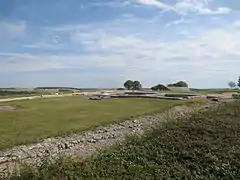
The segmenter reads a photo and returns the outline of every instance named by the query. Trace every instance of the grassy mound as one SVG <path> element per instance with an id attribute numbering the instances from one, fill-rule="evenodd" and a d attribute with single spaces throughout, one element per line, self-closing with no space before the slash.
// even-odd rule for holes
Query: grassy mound
<path id="1" fill-rule="evenodd" d="M 110 149 L 88 159 L 83 161 L 64 158 L 55 163 L 46 163 L 36 171 L 30 168 L 23 169 L 20 175 L 10 178 L 13 179 L 102 179 L 240 179 L 240 102 L 232 102 L 232 103 L 197 114 L 188 119 L 175 122 L 167 123 L 164 127 L 160 127 L 153 131 L 148 133 L 145 137 L 132 137 L 124 144 Z"/>

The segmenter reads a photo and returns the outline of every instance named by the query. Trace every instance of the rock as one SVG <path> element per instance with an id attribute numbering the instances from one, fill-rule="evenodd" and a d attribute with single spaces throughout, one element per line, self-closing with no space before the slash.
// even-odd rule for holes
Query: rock
<path id="1" fill-rule="evenodd" d="M 64 149 L 65 147 L 66 146 L 62 143 L 58 144 L 58 146 L 59 149 Z"/>
<path id="2" fill-rule="evenodd" d="M 219 99 L 218 98 L 214 98 L 212 99 L 210 99 L 212 100 L 210 101 L 219 102 Z"/>
<path id="3" fill-rule="evenodd" d="M 69 149 L 70 148 L 70 144 L 68 143 L 64 143 L 64 147 L 65 149 Z"/>
<path id="4" fill-rule="evenodd" d="M 0 157 L 0 163 L 4 163 L 9 161 L 9 158 L 7 157 Z"/>
<path id="5" fill-rule="evenodd" d="M 18 159 L 18 158 L 14 156 L 15 157 L 11 157 L 11 160 L 14 161 Z"/>
<path id="6" fill-rule="evenodd" d="M 74 145 L 78 144 L 78 142 L 74 140 L 73 139 L 72 144 L 74 144 Z"/>
<path id="7" fill-rule="evenodd" d="M 136 120 L 131 121 L 134 123 L 135 123 L 139 122 Z"/>
<path id="8" fill-rule="evenodd" d="M 100 135 L 93 135 L 93 139 L 96 140 L 101 140 L 102 138 L 102 136 Z"/>
<path id="9" fill-rule="evenodd" d="M 113 139 L 117 137 L 118 136 L 114 133 L 112 133 L 111 136 Z"/>
<path id="10" fill-rule="evenodd" d="M 96 143 L 96 140 L 94 139 L 90 139 L 88 140 L 87 141 L 87 142 L 92 143 Z"/>

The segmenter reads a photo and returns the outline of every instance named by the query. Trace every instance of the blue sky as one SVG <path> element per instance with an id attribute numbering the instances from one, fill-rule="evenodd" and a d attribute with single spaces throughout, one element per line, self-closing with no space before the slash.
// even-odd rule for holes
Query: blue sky
<path id="1" fill-rule="evenodd" d="M 132 79 L 141 81 L 144 87 L 150 86 L 159 83 L 170 83 L 180 80 L 186 80 L 192 87 L 203 88 L 210 88 L 227 87 L 227 83 L 231 80 L 236 81 L 240 73 L 240 0 L 234 0 L 114 0 L 40 0 L 1 0 L 0 5 L 0 87 L 21 87 L 52 86 L 97 87 L 120 87 L 126 79 Z"/>

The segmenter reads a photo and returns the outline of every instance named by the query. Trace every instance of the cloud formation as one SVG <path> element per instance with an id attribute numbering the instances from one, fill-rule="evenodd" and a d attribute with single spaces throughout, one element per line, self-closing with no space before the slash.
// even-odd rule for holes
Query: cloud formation
<path id="1" fill-rule="evenodd" d="M 225 7 L 219 7 L 215 9 L 211 9 L 209 6 L 209 5 L 212 0 L 179 0 L 174 4 L 173 5 L 167 4 L 157 0 L 136 0 L 137 3 L 144 5 L 156 7 L 161 9 L 165 11 L 173 11 L 182 15 L 186 15 L 194 13 L 195 14 L 205 15 L 222 14 L 226 14 L 232 11 L 230 10 L 232 9 Z"/>
<path id="2" fill-rule="evenodd" d="M 0 37 L 4 37 L 9 36 L 7 37 L 13 38 L 17 37 L 22 36 L 25 34 L 26 28 L 26 22 L 24 21 L 16 21 L 12 22 L 0 21 Z"/>
<path id="3" fill-rule="evenodd" d="M 91 10 L 92 21 L 84 19 L 80 21 L 77 17 L 72 23 L 62 23 L 48 25 L 30 23 L 24 18 L 17 20 L 0 20 L 0 86 L 17 83 L 21 83 L 26 86 L 39 84 L 44 85 L 54 84 L 58 85 L 63 84 L 90 87 L 90 82 L 97 82 L 98 87 L 120 86 L 123 81 L 129 79 L 139 79 L 145 87 L 158 83 L 168 83 L 179 80 L 186 80 L 194 87 L 227 87 L 227 82 L 239 76 L 240 58 L 240 39 L 239 22 L 230 9 L 217 4 L 212 0 L 180 0 L 166 4 L 169 1 L 146 0 L 133 0 L 131 1 L 118 1 L 119 7 L 111 1 L 101 4 L 90 4 L 85 6 L 88 8 L 80 8 L 79 13 L 83 13 L 81 17 L 90 18 L 85 13 Z M 115 18 L 106 20 L 105 17 L 115 15 L 115 11 L 119 14 Z M 80 77 L 81 84 L 77 84 L 76 76 Z M 135 8 L 134 3 L 140 4 L 142 8 Z M 158 9 L 165 11 L 160 15 Z M 4 80 L 7 75 L 9 81 Z M 144 8 L 146 7 L 157 7 L 155 8 Z M 198 16 L 203 14 L 208 16 Z"/>
<path id="4" fill-rule="evenodd" d="M 235 27 L 235 22 L 230 27 L 223 29 L 204 29 L 194 35 L 190 32 L 186 33 L 183 38 L 176 41 L 163 40 L 163 35 L 158 35 L 153 39 L 136 35 L 119 35 L 101 28 L 92 30 L 88 29 L 84 32 L 78 28 L 64 31 L 69 34 L 70 39 L 69 43 L 77 47 L 81 47 L 87 52 L 91 52 L 91 54 L 82 52 L 70 55 L 50 55 L 12 54 L 7 54 L 1 53 L 0 57 L 5 60 L 0 68 L 0 72 L 32 71 L 39 71 L 49 69 L 70 69 L 78 67 L 84 69 L 102 69 L 104 72 L 110 69 L 120 72 L 114 77 L 123 76 L 127 79 L 132 78 L 139 79 L 148 83 L 146 85 L 157 83 L 157 76 L 161 74 L 161 78 L 165 77 L 165 81 L 171 81 L 183 79 L 189 81 L 192 85 L 197 86 L 196 79 L 215 78 L 221 79 L 227 83 L 229 76 L 233 77 L 238 75 L 238 68 L 240 65 L 238 58 L 240 58 L 240 33 Z"/>

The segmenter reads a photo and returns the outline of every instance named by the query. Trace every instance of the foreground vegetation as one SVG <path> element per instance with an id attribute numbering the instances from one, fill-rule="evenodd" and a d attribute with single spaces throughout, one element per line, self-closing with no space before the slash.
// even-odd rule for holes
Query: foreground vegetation
<path id="1" fill-rule="evenodd" d="M 17 108 L 13 111 L 0 111 L 0 149 L 11 147 L 17 145 L 34 142 L 50 137 L 63 135 L 84 130 L 105 124 L 126 119 L 133 116 L 141 115 L 158 111 L 162 111 L 174 105 L 181 104 L 184 102 L 182 101 L 156 100 L 152 99 L 108 99 L 100 101 L 93 101 L 80 97 L 65 97 L 63 98 L 41 99 L 17 101 L 5 103 L 0 103 L 0 105 L 8 105 Z"/>
<path id="2" fill-rule="evenodd" d="M 12 176 L 11 180 L 25 179 L 45 180 L 52 179 L 240 179 L 240 102 L 234 102 L 217 108 L 197 114 L 188 119 L 183 119 L 177 122 L 169 122 L 153 131 L 148 133 L 145 137 L 131 137 L 126 143 L 102 152 L 86 160 L 74 160 L 67 158 L 63 158 L 55 163 L 51 163 L 47 161 L 40 167 L 36 170 L 24 167 L 19 176 Z"/>

